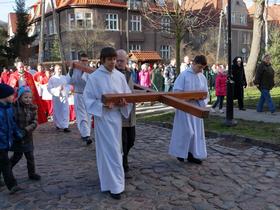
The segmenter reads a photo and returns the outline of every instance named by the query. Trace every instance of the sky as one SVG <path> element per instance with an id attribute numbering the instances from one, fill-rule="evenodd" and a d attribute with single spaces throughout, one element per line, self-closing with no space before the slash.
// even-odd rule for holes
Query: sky
<path id="1" fill-rule="evenodd" d="M 13 12 L 14 12 L 14 9 L 13 9 L 15 6 L 15 0 L 0 0 L 0 20 L 6 22 L 8 22 L 8 13 Z M 37 1 L 35 0 L 26 0 L 26 7 L 31 6 L 29 5 L 33 5 L 31 4 Z"/>
<path id="2" fill-rule="evenodd" d="M 8 13 L 13 12 L 14 12 L 15 2 L 15 0 L 0 0 L 0 20 L 7 22 L 8 20 Z M 31 5 L 37 0 L 26 0 L 26 5 L 27 7 Z M 252 0 L 245 0 L 245 3 L 249 6 L 253 5 L 252 4 Z M 269 2 L 274 3 L 280 3 L 280 0 L 269 0 Z"/>

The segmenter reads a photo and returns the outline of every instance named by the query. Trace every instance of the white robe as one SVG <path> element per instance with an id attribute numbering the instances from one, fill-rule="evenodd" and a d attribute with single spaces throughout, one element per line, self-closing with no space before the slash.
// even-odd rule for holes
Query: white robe
<path id="1" fill-rule="evenodd" d="M 87 137 L 91 135 L 91 116 L 87 113 L 83 96 L 83 93 L 86 82 L 82 79 L 83 74 L 86 74 L 81 71 L 77 69 L 74 69 L 73 71 L 72 78 L 68 73 L 69 79 L 69 83 L 74 86 L 74 107 L 76 115 L 76 123 L 81 135 L 81 137 Z"/>
<path id="2" fill-rule="evenodd" d="M 52 97 L 53 104 L 53 108 L 54 112 L 53 117 L 54 122 L 58 128 L 64 129 L 69 127 L 69 110 L 68 95 L 70 90 L 70 86 L 67 84 L 67 80 L 65 75 L 57 76 L 59 75 L 54 75 L 49 79 L 48 84 L 48 91 L 52 94 L 53 98 Z"/>
<path id="3" fill-rule="evenodd" d="M 101 191 L 109 191 L 112 193 L 120 193 L 124 191 L 125 182 L 124 177 L 124 172 L 122 162 L 122 115 L 127 118 L 132 108 L 132 104 L 122 107 L 115 107 L 112 109 L 106 109 L 101 101 L 102 95 L 108 93 L 131 93 L 130 89 L 128 86 L 124 75 L 115 69 L 111 72 L 105 69 L 105 68 L 102 64 L 94 73 L 90 74 L 83 94 L 86 107 L 89 114 L 94 115 L 95 131 L 97 165 L 101 187 Z"/>
<path id="4" fill-rule="evenodd" d="M 195 158 L 201 159 L 205 159 L 207 156 L 204 128 L 204 123 L 202 119 L 179 110 L 176 110 L 174 120 L 172 133 L 171 140 L 169 147 L 169 154 L 176 157 L 187 158 L 188 156 L 188 152 L 192 153 Z M 179 75 L 175 82 L 173 90 L 174 92 L 191 91 L 203 91 L 208 92 L 207 81 L 206 77 L 201 73 L 197 74 L 193 72 L 192 68 L 190 67 Z M 196 105 L 202 107 L 206 107 L 206 100 L 197 100 L 190 102 Z"/>

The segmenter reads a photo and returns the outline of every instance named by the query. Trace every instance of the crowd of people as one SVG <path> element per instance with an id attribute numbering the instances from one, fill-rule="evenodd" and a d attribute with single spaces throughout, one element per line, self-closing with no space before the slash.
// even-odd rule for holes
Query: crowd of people
<path id="1" fill-rule="evenodd" d="M 16 71 L 11 72 L 4 68 L 1 75 L 0 92 L 0 120 L 1 124 L 0 131 L 0 184 L 2 175 L 5 183 L 11 194 L 20 190 L 14 177 L 12 169 L 24 155 L 27 161 L 28 177 L 33 180 L 40 180 L 41 176 L 35 172 L 34 149 L 32 133 L 39 124 L 52 120 L 57 130 L 70 134 L 69 124 L 70 118 L 76 117 L 76 123 L 82 139 L 89 146 L 93 141 L 91 133 L 93 126 L 96 151 L 96 159 L 101 188 L 101 191 L 108 191 L 112 198 L 121 199 L 121 194 L 125 189 L 125 174 L 129 172 L 128 155 L 135 142 L 136 130 L 135 104 L 126 102 L 123 98 L 116 103 L 103 104 L 102 95 L 109 93 L 134 93 L 134 84 L 138 84 L 144 87 L 152 88 L 156 91 L 175 92 L 194 91 L 198 90 L 208 92 L 212 82 L 215 87 L 217 100 L 211 107 L 212 112 L 219 104 L 219 111 L 223 113 L 223 100 L 226 95 L 227 69 L 222 65 L 214 65 L 208 70 L 206 57 L 202 55 L 197 56 L 192 60 L 185 56 L 178 75 L 176 71 L 176 60 L 172 58 L 168 65 L 143 63 L 138 70 L 138 63 L 129 63 L 127 52 L 121 49 L 117 50 L 107 46 L 101 50 L 99 64 L 90 63 L 87 54 L 81 54 L 78 67 L 72 63 L 67 74 L 63 76 L 60 64 L 48 69 L 40 63 L 35 71 L 25 65 L 20 61 L 16 63 Z M 176 109 L 169 149 L 169 154 L 176 157 L 181 163 L 186 160 L 200 165 L 207 156 L 203 120 Z M 265 55 L 262 64 L 258 66 L 255 82 L 262 94 L 256 111 L 262 112 L 264 101 L 268 101 L 271 113 L 275 113 L 275 107 L 271 99 L 270 91 L 274 85 L 274 72 L 271 66 L 269 55 Z M 244 89 L 247 85 L 243 64 L 241 57 L 236 57 L 233 61 L 231 78 L 234 82 L 234 98 L 238 100 L 239 110 L 245 110 L 243 101 L 244 95 Z M 189 102 L 197 106 L 204 107 L 208 104 L 208 98 L 201 100 L 193 100 Z M 9 159 L 8 152 L 13 150 L 13 154 Z M 91 70 L 86 72 L 83 67 Z M 71 102 L 71 94 L 74 100 Z"/>

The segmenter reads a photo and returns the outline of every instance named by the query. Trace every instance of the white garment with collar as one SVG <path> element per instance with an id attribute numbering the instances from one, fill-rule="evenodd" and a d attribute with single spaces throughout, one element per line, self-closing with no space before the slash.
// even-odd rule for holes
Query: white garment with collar
<path id="1" fill-rule="evenodd" d="M 201 159 L 205 159 L 207 156 L 206 145 L 205 141 L 204 124 L 203 120 L 197 117 L 187 113 L 180 110 L 176 110 L 174 120 L 172 133 L 171 140 L 169 147 L 169 154 L 176 157 L 187 158 L 188 156 L 188 152 L 192 153 L 195 158 Z M 196 74 L 191 67 L 190 67 L 179 75 L 175 82 L 173 92 L 194 91 L 204 91 L 208 93 L 207 80 L 203 74 L 201 73 Z M 196 105 L 202 107 L 206 107 L 206 100 L 196 100 L 191 102 Z"/>
<path id="2" fill-rule="evenodd" d="M 83 95 L 86 107 L 88 113 L 94 116 L 96 148 L 96 153 L 97 165 L 101 187 L 101 191 L 109 191 L 112 193 L 120 193 L 124 191 L 125 184 L 124 173 L 122 162 L 122 115 L 128 117 L 132 107 L 132 104 L 122 107 L 115 107 L 111 109 L 105 108 L 101 100 L 102 95 L 108 93 L 130 93 L 131 91 L 127 84 L 125 77 L 123 74 L 115 69 L 110 73 L 102 64 L 96 71 L 89 75 Z"/>

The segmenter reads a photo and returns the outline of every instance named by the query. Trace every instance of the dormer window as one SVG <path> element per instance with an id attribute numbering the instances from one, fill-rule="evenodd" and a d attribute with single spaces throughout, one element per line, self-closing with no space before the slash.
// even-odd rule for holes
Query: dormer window
<path id="1" fill-rule="evenodd" d="M 247 25 L 247 15 L 245 14 L 240 14 L 240 24 L 243 25 Z"/>

